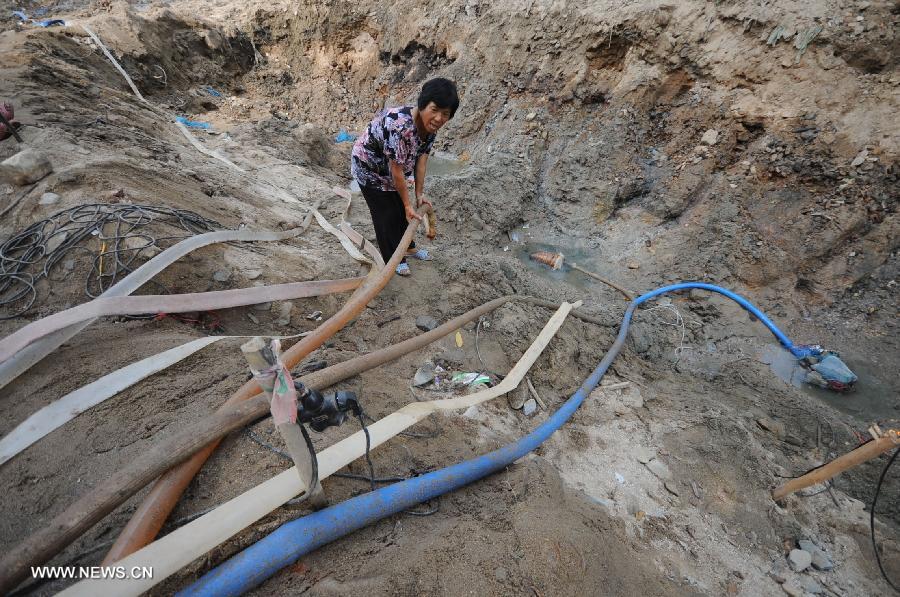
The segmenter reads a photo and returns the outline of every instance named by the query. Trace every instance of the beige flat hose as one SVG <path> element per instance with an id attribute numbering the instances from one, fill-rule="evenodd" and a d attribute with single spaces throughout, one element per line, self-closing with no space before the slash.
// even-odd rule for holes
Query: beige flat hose
<path id="1" fill-rule="evenodd" d="M 336 280 L 319 280 L 201 293 L 191 293 L 176 295 L 154 295 L 99 298 L 49 316 L 27 325 L 3 339 L 0 345 L 0 361 L 8 359 L 33 342 L 47 335 L 75 324 L 105 316 L 120 315 L 133 315 L 149 313 L 178 313 L 196 311 L 204 311 L 344 292 L 358 288 L 367 278 L 360 277 Z"/>

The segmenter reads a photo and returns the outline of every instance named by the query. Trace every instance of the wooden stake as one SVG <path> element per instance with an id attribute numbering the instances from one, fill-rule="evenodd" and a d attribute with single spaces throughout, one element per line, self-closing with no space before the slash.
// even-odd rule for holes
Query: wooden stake
<path id="1" fill-rule="evenodd" d="M 848 453 L 798 478 L 794 479 L 775 489 L 772 493 L 773 499 L 777 501 L 797 491 L 812 485 L 825 482 L 842 472 L 874 458 L 900 445 L 900 430 L 889 430 L 881 438 L 871 441 Z"/>
<path id="2" fill-rule="evenodd" d="M 276 426 L 284 441 L 290 455 L 293 460 L 302 483 L 309 496 L 307 500 L 313 507 L 317 508 L 328 505 L 319 479 L 316 479 L 315 486 L 311 487 L 313 474 L 313 461 L 298 423 L 287 422 Z M 253 372 L 264 370 L 279 365 L 283 366 L 279 358 L 279 354 L 272 350 L 272 343 L 261 337 L 255 337 L 241 346 L 241 350 Z M 256 378 L 266 397 L 271 404 L 273 386 L 276 378 L 267 379 Z"/>

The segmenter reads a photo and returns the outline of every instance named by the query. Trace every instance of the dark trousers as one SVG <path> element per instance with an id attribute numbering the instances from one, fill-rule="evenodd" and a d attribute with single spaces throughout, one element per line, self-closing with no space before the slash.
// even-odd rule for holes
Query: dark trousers
<path id="1" fill-rule="evenodd" d="M 385 262 L 389 260 L 399 245 L 408 225 L 402 200 L 396 191 L 384 191 L 367 187 L 361 185 L 361 192 L 369 208 L 380 252 Z M 409 248 L 415 247 L 414 241 Z M 405 256 L 402 262 L 406 262 Z"/>

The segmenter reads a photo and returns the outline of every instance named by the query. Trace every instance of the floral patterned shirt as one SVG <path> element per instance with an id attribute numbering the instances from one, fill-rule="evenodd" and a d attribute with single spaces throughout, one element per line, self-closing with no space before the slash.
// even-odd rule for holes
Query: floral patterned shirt
<path id="1" fill-rule="evenodd" d="M 384 191 L 396 191 L 389 169 L 389 161 L 393 160 L 401 166 L 407 179 L 411 179 L 419 156 L 430 153 L 436 136 L 432 133 L 423 141 L 419 136 L 416 129 L 411 106 L 385 109 L 373 119 L 365 131 L 354 143 L 351 160 L 351 173 L 361 187 L 367 187 Z"/>

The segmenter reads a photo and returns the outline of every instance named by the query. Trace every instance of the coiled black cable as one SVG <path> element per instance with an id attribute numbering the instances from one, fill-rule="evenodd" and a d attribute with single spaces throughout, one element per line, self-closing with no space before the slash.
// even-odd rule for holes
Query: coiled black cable
<path id="1" fill-rule="evenodd" d="M 146 261 L 145 250 L 162 251 L 161 242 L 180 240 L 189 236 L 223 228 L 220 224 L 191 211 L 152 205 L 90 203 L 63 210 L 29 226 L 0 244 L 0 320 L 9 319 L 22 315 L 33 307 L 38 297 L 37 283 L 43 279 L 58 283 L 72 272 L 64 270 L 63 278 L 54 278 L 49 274 L 73 251 L 83 251 L 91 255 L 90 269 L 85 282 L 85 294 L 94 299 Z M 148 230 L 151 225 L 188 232 L 161 236 Z M 91 237 L 97 237 L 97 248 L 87 246 Z M 166 288 L 157 282 L 152 282 L 166 292 Z"/>

